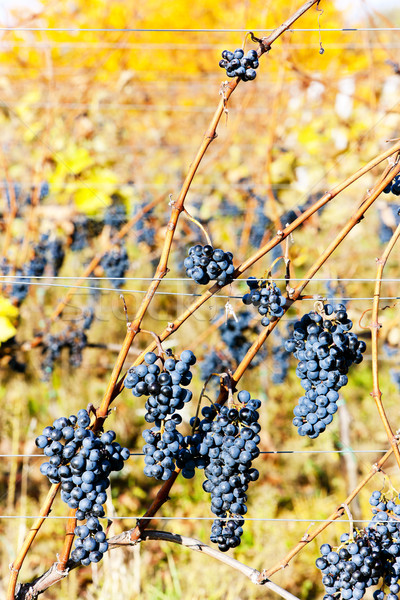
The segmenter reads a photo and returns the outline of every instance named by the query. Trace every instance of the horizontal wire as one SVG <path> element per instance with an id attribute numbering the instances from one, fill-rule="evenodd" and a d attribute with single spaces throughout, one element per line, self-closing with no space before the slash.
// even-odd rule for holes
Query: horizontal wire
<path id="1" fill-rule="evenodd" d="M 109 280 L 109 277 L 104 277 L 90 276 L 86 277 L 80 276 L 40 276 L 18 275 L 0 275 L 0 279 L 11 280 L 29 279 L 30 278 L 42 280 L 46 279 L 69 280 Z M 333 282 L 348 281 L 353 282 L 376 282 L 376 278 L 300 278 L 290 277 L 290 281 Z M 183 278 L 166 277 L 162 278 L 146 277 L 112 277 L 113 280 L 130 281 L 158 281 L 162 282 L 166 281 L 187 282 L 193 282 L 193 279 L 187 277 Z M 400 278 L 383 278 L 379 281 L 386 282 L 400 282 Z M 274 282 L 279 281 L 285 282 L 288 280 L 283 277 L 272 277 Z M 236 278 L 231 281 L 234 282 L 245 282 L 247 278 Z M 258 281 L 268 282 L 269 278 L 257 278 Z"/>
<path id="2" fill-rule="evenodd" d="M 387 451 L 384 449 L 379 449 L 357 450 L 347 449 L 345 450 L 287 450 L 265 451 L 260 451 L 260 454 L 327 454 L 331 453 L 348 454 L 383 453 Z M 0 454 L 0 458 L 18 458 L 31 457 L 48 458 L 45 454 Z M 129 456 L 145 456 L 144 452 L 131 452 Z"/>
<path id="3" fill-rule="evenodd" d="M 0 40 L 0 51 L 4 48 L 9 49 L 13 49 L 14 47 L 47 49 L 50 48 L 64 48 L 123 49 L 133 50 L 137 49 L 144 50 L 152 49 L 161 50 L 213 50 L 220 49 L 222 43 L 156 43 L 106 42 L 97 41 L 91 42 L 59 41 L 53 40 L 44 41 L 22 42 L 18 40 L 12 41 Z M 376 48 L 382 48 L 382 43 L 377 43 L 367 41 L 359 44 L 353 42 L 341 43 L 323 43 L 324 49 L 347 49 L 351 50 L 355 49 Z M 290 49 L 305 49 L 319 47 L 319 41 L 307 43 L 290 43 Z M 385 43 L 383 47 L 396 48 L 400 47 L 399 43 Z"/>
<path id="4" fill-rule="evenodd" d="M 148 290 L 138 290 L 115 288 L 99 287 L 83 285 L 78 287 L 80 288 L 74 291 L 75 295 L 80 292 L 85 290 L 103 292 L 116 292 L 120 294 L 146 294 Z M 18 282 L 18 277 L 17 275 L 14 282 L 22 286 L 53 287 L 69 289 L 72 286 L 60 284 L 22 281 Z M 155 291 L 155 295 L 191 297 L 200 297 L 203 295 L 199 293 L 189 293 L 165 291 Z M 353 296 L 349 297 L 343 296 L 332 296 L 332 300 L 338 301 L 365 300 L 373 300 L 375 297 L 363 297 Z M 311 301 L 322 298 L 321 296 L 331 298 L 328 291 L 326 294 L 314 294 L 312 298 L 303 298 L 302 301 L 307 300 L 311 300 Z M 214 294 L 214 298 L 242 299 L 242 296 Z M 380 300 L 399 300 L 400 297 L 387 296 L 385 297 L 381 297 Z"/>
<path id="5" fill-rule="evenodd" d="M 165 516 L 136 516 L 131 515 L 127 516 L 109 516 L 102 517 L 99 519 L 112 520 L 145 520 L 188 521 L 213 521 L 216 519 L 223 521 L 227 521 L 232 519 L 232 517 L 195 517 Z M 323 523 L 327 522 L 334 523 L 370 523 L 372 519 L 352 519 L 351 521 L 347 519 L 317 519 L 311 518 L 307 519 L 293 518 L 249 518 L 241 516 L 246 522 L 276 522 L 289 523 L 293 522 L 306 523 Z M 47 519 L 69 519 L 69 515 L 50 515 L 46 516 L 38 515 L 0 515 L 0 519 L 36 519 L 40 518 Z M 388 519 L 383 523 L 399 523 L 398 519 Z"/>
<path id="6" fill-rule="evenodd" d="M 169 32 L 192 33 L 248 33 L 251 29 L 201 28 L 91 28 L 63 27 L 56 28 L 34 27 L 12 27 L 0 27 L 0 31 L 17 31 L 42 32 L 46 31 L 57 32 L 72 32 L 76 33 L 83 32 L 124 32 L 147 33 L 152 32 L 165 33 Z M 352 28 L 292 28 L 285 30 L 290 33 L 299 32 L 348 32 L 367 31 L 371 32 L 378 31 L 391 31 L 395 32 L 400 31 L 400 27 L 362 27 Z M 260 28 L 252 27 L 251 32 L 271 32 L 276 31 L 276 28 Z"/>

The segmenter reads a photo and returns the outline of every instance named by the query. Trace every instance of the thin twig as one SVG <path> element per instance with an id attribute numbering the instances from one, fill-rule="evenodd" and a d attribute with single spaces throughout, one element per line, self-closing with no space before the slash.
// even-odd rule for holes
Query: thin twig
<path id="1" fill-rule="evenodd" d="M 287 567 L 290 561 L 310 542 L 314 539 L 334 521 L 342 517 L 345 512 L 343 504 L 349 505 L 368 482 L 380 469 L 392 454 L 394 448 L 390 448 L 382 458 L 377 463 L 373 465 L 370 471 L 362 480 L 358 485 L 347 497 L 344 503 L 340 506 L 322 523 L 312 532 L 308 534 L 306 539 L 302 539 L 286 556 L 272 567 L 261 572 L 260 579 L 264 577 L 269 577 L 281 569 Z"/>
<path id="2" fill-rule="evenodd" d="M 400 236 L 400 223 L 393 234 L 380 259 L 377 259 L 377 269 L 371 320 L 370 326 L 371 334 L 372 373 L 373 383 L 373 390 L 372 395 L 375 401 L 378 411 L 380 417 L 384 426 L 388 439 L 393 449 L 397 463 L 400 469 L 400 452 L 397 443 L 397 439 L 391 427 L 384 408 L 382 400 L 382 393 L 379 387 L 378 343 L 379 331 L 381 326 L 378 321 L 379 304 L 383 271 L 389 256 L 393 248 Z"/>

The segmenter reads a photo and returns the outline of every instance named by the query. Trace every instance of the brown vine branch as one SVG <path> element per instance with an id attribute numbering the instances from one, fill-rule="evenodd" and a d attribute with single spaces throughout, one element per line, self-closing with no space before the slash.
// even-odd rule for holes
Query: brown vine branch
<path id="1" fill-rule="evenodd" d="M 357 486 L 347 497 L 344 503 L 337 508 L 331 515 L 312 532 L 307 535 L 306 539 L 302 539 L 284 558 L 269 569 L 262 571 L 260 575 L 260 581 L 262 581 L 263 577 L 269 577 L 281 569 L 287 567 L 290 561 L 310 542 L 314 539 L 334 521 L 340 518 L 345 512 L 344 504 L 349 505 L 361 490 L 383 465 L 393 453 L 393 447 L 385 453 L 385 454 L 377 463 L 373 465 L 370 471 Z"/>
<path id="2" fill-rule="evenodd" d="M 151 530 L 143 533 L 139 540 L 132 541 L 130 537 L 130 531 L 126 531 L 108 540 L 110 550 L 127 546 L 133 546 L 145 541 L 164 541 L 181 545 L 191 550 L 196 551 L 209 556 L 234 569 L 248 578 L 254 585 L 262 585 L 274 592 L 285 600 L 299 600 L 298 598 L 280 586 L 266 578 L 261 582 L 259 581 L 260 573 L 256 570 L 219 551 L 196 539 L 164 531 L 157 531 Z M 16 600 L 35 600 L 37 596 L 68 575 L 70 571 L 80 565 L 70 561 L 67 567 L 62 571 L 58 568 L 58 563 L 54 563 L 49 570 L 30 584 L 22 584 L 17 591 Z"/>
<path id="3" fill-rule="evenodd" d="M 400 236 L 400 223 L 393 234 L 380 259 L 377 259 L 377 269 L 373 303 L 372 308 L 372 312 L 371 323 L 369 327 L 371 331 L 372 376 L 373 380 L 373 390 L 372 395 L 375 401 L 378 411 L 380 417 L 384 426 L 389 442 L 393 449 L 397 463 L 400 469 L 400 452 L 397 443 L 397 439 L 393 432 L 386 414 L 382 401 L 382 393 L 379 386 L 378 344 L 379 333 L 380 325 L 378 321 L 379 304 L 381 289 L 383 271 L 389 256 Z"/>
<path id="4" fill-rule="evenodd" d="M 14 600 L 15 591 L 18 575 L 28 551 L 45 519 L 49 514 L 51 510 L 51 507 L 61 484 L 53 484 L 49 490 L 45 500 L 40 510 L 39 516 L 35 521 L 25 539 L 23 544 L 10 568 L 11 573 L 7 593 L 7 600 Z"/>

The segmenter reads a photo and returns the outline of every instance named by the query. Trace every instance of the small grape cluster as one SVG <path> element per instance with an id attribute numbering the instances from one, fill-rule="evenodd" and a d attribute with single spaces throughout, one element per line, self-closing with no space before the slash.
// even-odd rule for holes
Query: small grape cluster
<path id="1" fill-rule="evenodd" d="M 182 387 L 190 384 L 192 377 L 190 367 L 196 363 L 196 356 L 189 349 L 181 352 L 180 361 L 169 355 L 164 362 L 162 370 L 156 363 L 158 356 L 152 352 L 146 353 L 143 364 L 130 368 L 124 381 L 124 387 L 132 390 L 133 395 L 138 397 L 147 395 L 145 420 L 150 423 L 155 422 L 157 426 L 169 415 L 183 408 L 184 404 L 191 400 L 192 393 Z"/>
<path id="2" fill-rule="evenodd" d="M 226 69 L 226 73 L 228 77 L 238 77 L 243 81 L 248 81 L 256 79 L 256 70 L 259 65 L 258 55 L 256 50 L 252 49 L 247 52 L 246 57 L 242 49 L 238 48 L 233 52 L 226 50 L 222 51 L 222 58 L 219 63 L 219 67 Z"/>
<path id="3" fill-rule="evenodd" d="M 353 333 L 348 333 L 352 326 L 352 321 L 349 319 L 344 305 L 340 304 L 333 308 L 332 304 L 324 304 L 323 309 L 323 315 L 313 311 L 303 316 L 294 326 L 293 336 L 286 341 L 285 349 L 299 359 L 296 371 L 297 376 L 301 379 L 301 384 L 306 394 L 300 398 L 293 412 L 294 416 L 293 423 L 298 429 L 298 434 L 315 439 L 332 422 L 333 416 L 337 411 L 338 390 L 348 383 L 347 374 L 350 366 L 354 363 L 358 364 L 362 362 L 366 344 Z"/>
<path id="4" fill-rule="evenodd" d="M 400 196 L 400 174 L 397 174 L 389 184 L 384 188 L 383 192 L 387 194 L 392 193 L 397 196 Z"/>
<path id="5" fill-rule="evenodd" d="M 119 231 L 121 227 L 126 221 L 126 212 L 125 208 L 123 204 L 115 203 L 108 207 L 107 208 L 104 215 L 104 225 L 110 227 L 112 233 L 115 233 Z"/>
<path id="6" fill-rule="evenodd" d="M 400 505 L 396 499 L 386 500 L 385 496 L 379 491 L 374 491 L 371 496 L 370 502 L 374 516 L 366 528 L 357 532 L 352 540 L 347 532 L 340 537 L 341 547 L 335 552 L 328 543 L 322 545 L 320 549 L 321 555 L 316 561 L 317 568 L 321 570 L 323 575 L 322 583 L 324 584 L 326 593 L 323 600 L 336 600 L 340 598 L 344 600 L 361 600 L 369 587 L 379 585 L 382 578 L 381 589 L 375 591 L 373 595 L 375 600 L 398 600 L 400 589 L 399 581 L 400 575 Z M 384 585 L 389 586 L 389 593 L 385 596 Z"/>
<path id="7" fill-rule="evenodd" d="M 237 313 L 236 319 L 230 318 L 225 321 L 219 328 L 219 332 L 222 340 L 225 343 L 229 353 L 236 363 L 240 363 L 251 346 L 251 342 L 248 338 L 248 334 L 256 333 L 256 327 L 251 325 L 252 315 L 249 311 L 242 311 Z M 261 349 L 260 351 L 252 362 L 249 368 L 253 368 L 259 364 L 263 357 L 263 352 Z"/>
<path id="8" fill-rule="evenodd" d="M 74 228 L 71 237 L 70 247 L 73 252 L 80 251 L 87 247 L 89 243 L 88 237 L 88 218 L 82 215 L 78 215 L 73 221 L 73 226 Z"/>
<path id="9" fill-rule="evenodd" d="M 281 293 L 275 282 L 267 282 L 262 280 L 258 281 L 255 277 L 249 277 L 247 280 L 247 284 L 250 289 L 250 291 L 243 296 L 242 300 L 245 305 L 252 305 L 258 308 L 259 314 L 263 316 L 261 323 L 264 326 L 268 326 L 270 322 L 279 318 L 284 314 L 284 307 L 286 303 L 286 298 Z"/>
<path id="10" fill-rule="evenodd" d="M 55 364 L 64 349 L 68 351 L 70 365 L 75 368 L 81 365 L 83 357 L 83 350 L 87 347 L 88 340 L 86 332 L 92 325 L 94 318 L 94 311 L 91 307 L 84 311 L 82 324 L 79 327 L 75 325 L 67 326 L 62 332 L 55 334 L 47 334 L 43 335 L 42 346 L 41 373 L 43 381 L 48 381 L 54 369 Z"/>
<path id="11" fill-rule="evenodd" d="M 61 498 L 72 509 L 76 509 L 76 517 L 78 521 L 86 520 L 86 525 L 79 526 L 77 530 L 76 550 L 70 555 L 72 559 L 86 565 L 100 560 L 107 547 L 101 534 L 102 528 L 99 519 L 105 515 L 103 506 L 107 498 L 105 490 L 109 487 L 109 476 L 111 472 L 121 470 L 130 453 L 127 448 L 123 448 L 115 441 L 115 434 L 112 430 L 105 432 L 99 437 L 89 428 L 90 420 L 88 412 L 83 409 L 68 418 L 64 417 L 55 420 L 52 426 L 47 426 L 35 441 L 36 445 L 43 450 L 49 461 L 42 464 L 40 468 L 41 473 L 47 477 L 52 484 L 61 483 Z"/>
<path id="12" fill-rule="evenodd" d="M 145 456 L 145 463 L 144 474 L 155 479 L 164 480 L 169 479 L 176 468 L 182 469 L 182 476 L 188 479 L 194 477 L 195 468 L 205 468 L 208 463 L 208 459 L 200 454 L 200 447 L 205 435 L 210 429 L 217 411 L 212 407 L 204 407 L 202 411 L 203 419 L 194 417 L 189 421 L 192 428 L 192 435 L 184 436 L 175 429 L 182 421 L 181 416 L 176 414 L 164 422 L 163 430 L 157 426 L 143 432 L 143 437 L 146 443 L 143 449 Z"/>
<path id="13" fill-rule="evenodd" d="M 253 461 L 259 454 L 259 436 L 260 426 L 258 422 L 259 414 L 256 410 L 262 405 L 258 399 L 252 399 L 249 392 L 243 390 L 238 393 L 236 407 L 223 406 L 211 426 L 211 430 L 207 432 L 199 448 L 200 455 L 206 457 L 209 463 L 205 470 L 206 479 L 202 486 L 206 492 L 211 494 L 211 510 L 217 517 L 212 526 L 210 540 L 217 544 L 221 552 L 239 546 L 242 533 L 243 516 L 247 511 L 246 503 L 247 499 L 248 482 L 258 480 L 259 472 L 251 466 Z"/>
<path id="14" fill-rule="evenodd" d="M 122 279 L 130 266 L 129 258 L 125 247 L 121 245 L 115 247 L 104 255 L 101 261 L 101 264 L 107 277 L 113 286 L 117 288 L 121 287 L 124 282 Z"/>
<path id="15" fill-rule="evenodd" d="M 184 261 L 187 276 L 191 278 L 198 283 L 204 285 L 208 284 L 212 280 L 216 280 L 219 285 L 222 286 L 233 281 L 234 266 L 233 265 L 233 256 L 231 252 L 225 252 L 219 248 L 215 249 L 210 245 L 201 246 L 199 243 L 189 249 L 188 256 Z"/>

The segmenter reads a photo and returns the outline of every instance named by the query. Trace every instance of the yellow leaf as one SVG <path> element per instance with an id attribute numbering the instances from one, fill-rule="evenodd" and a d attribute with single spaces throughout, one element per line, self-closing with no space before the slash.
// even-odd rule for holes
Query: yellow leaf
<path id="1" fill-rule="evenodd" d="M 79 210 L 88 215 L 95 215 L 109 205 L 111 201 L 109 196 L 100 190 L 93 190 L 89 188 L 83 187 L 77 190 L 74 195 L 74 203 Z"/>
<path id="2" fill-rule="evenodd" d="M 4 316 L 0 316 L 0 343 L 6 341 L 11 338 L 15 335 L 17 331 L 16 329 L 8 318 Z"/>
<path id="3" fill-rule="evenodd" d="M 14 318 L 18 317 L 19 312 L 18 308 L 13 305 L 9 300 L 1 296 L 0 297 L 0 316 L 8 317 L 10 318 Z"/>

